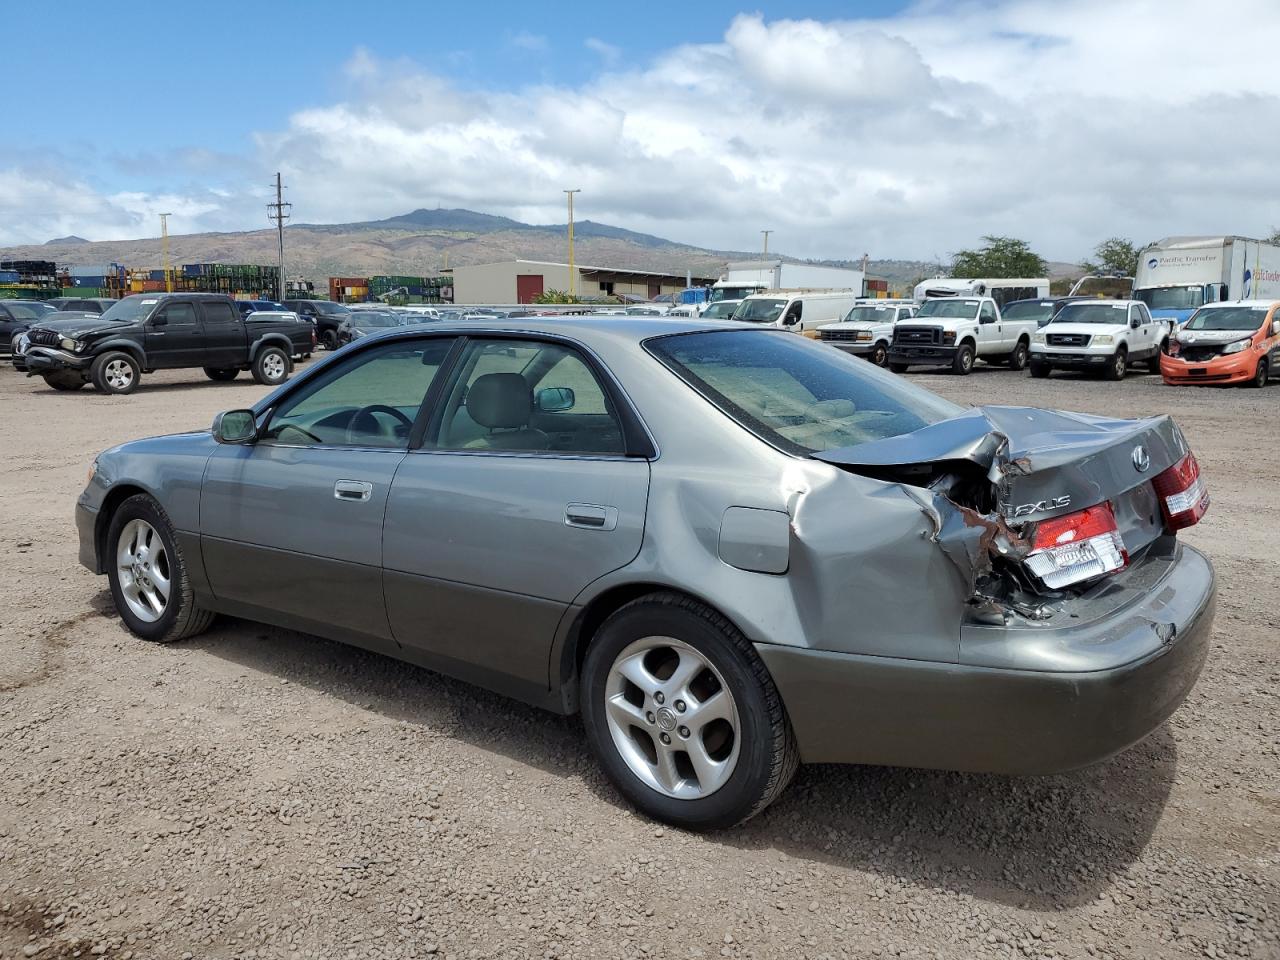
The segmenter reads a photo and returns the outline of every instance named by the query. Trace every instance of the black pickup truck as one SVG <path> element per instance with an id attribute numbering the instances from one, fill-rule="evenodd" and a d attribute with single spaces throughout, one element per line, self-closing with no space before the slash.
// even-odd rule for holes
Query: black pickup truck
<path id="1" fill-rule="evenodd" d="M 137 387 L 142 374 L 161 369 L 202 368 L 210 380 L 229 381 L 248 369 L 259 384 L 274 386 L 288 380 L 294 358 L 307 358 L 315 348 L 315 328 L 308 320 L 279 314 L 259 313 L 242 318 L 234 300 L 221 294 L 160 293 L 126 296 L 99 316 L 35 324 L 16 340 L 12 364 L 30 376 L 39 375 L 56 390 L 75 391 L 90 383 L 102 393 L 129 394 Z"/>

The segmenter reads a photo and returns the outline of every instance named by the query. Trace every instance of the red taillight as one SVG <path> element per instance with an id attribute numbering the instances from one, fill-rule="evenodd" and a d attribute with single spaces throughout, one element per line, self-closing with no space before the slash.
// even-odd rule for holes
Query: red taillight
<path id="1" fill-rule="evenodd" d="M 1123 569 L 1128 561 L 1110 503 L 1102 503 L 1068 515 L 1041 521 L 1036 527 L 1032 549 L 1026 560 L 1027 567 L 1052 590 Z"/>
<path id="2" fill-rule="evenodd" d="M 1200 473 L 1198 462 L 1190 451 L 1183 459 L 1157 476 L 1153 481 L 1154 488 L 1159 498 L 1167 529 L 1173 531 L 1194 525 L 1205 513 L 1209 505 L 1209 495 Z"/>

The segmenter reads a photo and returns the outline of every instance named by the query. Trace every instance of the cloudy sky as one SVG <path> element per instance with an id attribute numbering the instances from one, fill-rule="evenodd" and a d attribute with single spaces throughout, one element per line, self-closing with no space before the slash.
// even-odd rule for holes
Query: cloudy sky
<path id="1" fill-rule="evenodd" d="M 0 153 L 0 243 L 40 242 L 66 233 L 102 240 L 156 235 L 158 211 L 172 212 L 171 231 L 264 228 L 268 181 L 281 169 L 299 222 L 338 222 L 386 217 L 421 207 L 464 207 L 534 222 L 564 222 L 563 188 L 578 187 L 577 215 L 700 245 L 753 250 L 768 227 L 771 247 L 797 256 L 942 258 L 990 233 L 1023 237 L 1049 259 L 1076 260 L 1110 234 L 1145 241 L 1176 233 L 1266 234 L 1280 219 L 1280 4 L 1275 0 L 1029 0 L 728 4 L 708 0 L 636 4 L 341 2 L 254 4 L 230 0 L 196 16 L 183 5 L 130 3 L 128 16 L 107 15 L 96 2 L 59 4 L 56 67 L 41 43 L 6 47 L 8 89 L 24 93 L 23 122 L 6 124 L 7 149 Z M 10 36 L 48 32 L 47 14 L 35 3 L 5 13 Z"/>

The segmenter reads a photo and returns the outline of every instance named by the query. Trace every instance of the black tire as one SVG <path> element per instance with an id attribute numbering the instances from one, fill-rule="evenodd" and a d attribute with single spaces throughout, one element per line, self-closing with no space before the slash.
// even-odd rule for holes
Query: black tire
<path id="1" fill-rule="evenodd" d="M 951 366 L 952 372 L 961 375 L 967 375 L 972 371 L 975 359 L 975 353 L 973 345 L 966 342 L 958 347 Z"/>
<path id="2" fill-rule="evenodd" d="M 1124 379 L 1127 371 L 1127 350 L 1123 347 L 1119 347 L 1114 355 L 1109 361 L 1104 371 L 1104 378 L 1110 381 L 1119 381 Z"/>
<path id="3" fill-rule="evenodd" d="M 337 336 L 335 330 L 325 330 L 319 333 L 318 339 L 321 346 L 326 350 L 331 351 L 338 348 Z"/>
<path id="4" fill-rule="evenodd" d="M 891 372 L 899 374 L 904 373 L 908 370 L 909 366 L 908 364 L 889 362 L 887 366 Z"/>
<path id="5" fill-rule="evenodd" d="M 1016 371 L 1021 371 L 1027 366 L 1029 354 L 1029 343 L 1024 339 L 1020 339 L 1014 350 L 1008 357 L 1007 362 L 1009 369 Z"/>
<path id="6" fill-rule="evenodd" d="M 220 382 L 229 382 L 235 380 L 241 371 L 237 368 L 217 368 L 205 367 L 203 369 L 205 374 L 209 379 Z"/>
<path id="7" fill-rule="evenodd" d="M 292 362 L 287 352 L 278 346 L 268 346 L 262 348 L 255 357 L 252 366 L 253 379 L 259 384 L 269 386 L 276 386 L 287 381 L 292 367 Z"/>
<path id="8" fill-rule="evenodd" d="M 688 830 L 717 830 L 737 825 L 760 812 L 782 794 L 799 765 L 799 752 L 782 700 L 767 669 L 747 640 L 727 619 L 704 605 L 685 596 L 663 592 L 643 597 L 622 607 L 606 620 L 592 639 L 583 666 L 580 687 L 583 720 L 588 740 L 607 777 L 633 805 L 650 817 Z M 720 673 L 737 706 L 740 725 L 737 763 L 725 784 L 708 795 L 694 799 L 678 799 L 656 791 L 631 770 L 614 743 L 605 714 L 606 684 L 616 658 L 632 642 L 649 637 L 675 638 L 692 647 Z"/>
<path id="9" fill-rule="evenodd" d="M 1254 377 L 1249 382 L 1249 386 L 1255 388 L 1263 388 L 1269 383 L 1269 366 L 1267 357 L 1260 357 L 1256 368 Z"/>
<path id="10" fill-rule="evenodd" d="M 1159 348 L 1155 355 L 1148 360 L 1148 371 L 1153 374 L 1160 374 L 1160 361 L 1161 355 L 1167 352 L 1168 341 L 1166 340 L 1161 343 Z"/>
<path id="11" fill-rule="evenodd" d="M 1032 378 L 1042 379 L 1047 378 L 1051 375 L 1052 369 L 1051 365 L 1031 360 L 1029 364 L 1029 371 Z"/>
<path id="12" fill-rule="evenodd" d="M 873 364 L 882 368 L 887 365 L 887 345 L 882 342 L 878 342 L 874 347 L 872 352 L 868 358 Z"/>
<path id="13" fill-rule="evenodd" d="M 148 641 L 166 643 L 188 638 L 207 630 L 215 615 L 196 603 L 184 559 L 172 525 L 162 508 L 147 494 L 138 494 L 123 501 L 111 518 L 105 540 L 103 563 L 107 570 L 111 593 L 117 610 L 126 627 L 137 636 Z M 121 534 L 132 520 L 142 520 L 151 526 L 162 542 L 167 562 L 170 590 L 164 611 L 156 620 L 149 622 L 139 618 L 125 600 L 117 558 Z"/>
<path id="14" fill-rule="evenodd" d="M 65 392 L 76 392 L 88 384 L 78 372 L 70 371 L 58 371 L 44 374 L 43 378 L 47 385 L 56 391 Z"/>
<path id="15" fill-rule="evenodd" d="M 95 388 L 100 392 L 115 395 L 127 395 L 135 390 L 140 380 L 141 372 L 139 363 L 131 354 L 121 351 L 108 351 L 95 359 L 91 367 L 91 379 Z"/>

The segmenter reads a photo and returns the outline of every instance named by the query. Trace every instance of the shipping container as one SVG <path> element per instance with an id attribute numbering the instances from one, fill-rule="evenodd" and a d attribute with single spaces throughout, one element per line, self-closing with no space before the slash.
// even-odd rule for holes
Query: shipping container
<path id="1" fill-rule="evenodd" d="M 20 276 L 17 271 L 9 270 L 0 271 L 0 283 L 5 284 L 15 284 L 19 282 Z"/>

